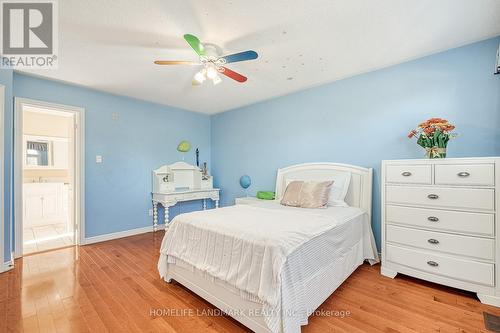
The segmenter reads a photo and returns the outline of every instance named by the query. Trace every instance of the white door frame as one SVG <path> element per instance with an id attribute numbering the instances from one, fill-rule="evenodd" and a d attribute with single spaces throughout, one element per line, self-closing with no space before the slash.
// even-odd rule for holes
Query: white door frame
<path id="1" fill-rule="evenodd" d="M 4 205 L 5 205 L 4 200 L 5 199 L 4 194 L 5 189 L 4 176 L 4 136 L 5 136 L 4 132 L 5 128 L 4 123 L 5 92 L 5 87 L 2 85 L 0 85 L 0 261 L 0 273 L 8 269 L 7 265 L 5 265 L 4 251 L 5 241 L 5 224 L 4 218 L 5 214 Z"/>
<path id="2" fill-rule="evenodd" d="M 15 240 L 15 258 L 20 258 L 23 254 L 23 204 L 22 185 L 23 181 L 22 177 L 23 161 L 23 106 L 28 105 L 48 109 L 72 113 L 75 117 L 75 161 L 74 165 L 75 171 L 74 198 L 74 220 L 77 227 L 77 236 L 75 240 L 76 245 L 84 244 L 85 234 L 85 109 L 80 107 L 51 103 L 42 101 L 15 97 L 15 104 L 14 145 L 14 202 Z"/>

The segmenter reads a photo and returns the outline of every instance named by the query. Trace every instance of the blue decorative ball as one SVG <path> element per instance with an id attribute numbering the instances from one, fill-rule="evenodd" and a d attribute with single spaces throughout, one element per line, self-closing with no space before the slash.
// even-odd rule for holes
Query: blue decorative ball
<path id="1" fill-rule="evenodd" d="M 251 179 L 248 175 L 245 175 L 241 176 L 239 181 L 242 188 L 247 189 L 251 184 Z"/>

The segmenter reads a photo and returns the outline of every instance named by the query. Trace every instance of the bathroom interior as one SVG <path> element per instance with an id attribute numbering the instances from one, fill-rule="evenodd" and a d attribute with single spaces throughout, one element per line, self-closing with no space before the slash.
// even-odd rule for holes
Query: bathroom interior
<path id="1" fill-rule="evenodd" d="M 35 107 L 25 106 L 23 110 L 23 187 L 22 191 L 23 201 L 23 216 L 22 220 L 23 232 L 23 255 L 69 246 L 75 245 L 74 207 L 73 202 L 74 166 L 74 118 L 72 114 Z"/>

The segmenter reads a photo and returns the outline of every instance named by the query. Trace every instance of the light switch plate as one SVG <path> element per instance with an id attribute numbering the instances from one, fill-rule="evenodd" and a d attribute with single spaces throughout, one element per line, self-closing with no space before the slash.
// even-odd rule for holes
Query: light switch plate
<path id="1" fill-rule="evenodd" d="M 101 155 L 96 155 L 96 163 L 102 163 L 103 161 L 103 159 Z"/>

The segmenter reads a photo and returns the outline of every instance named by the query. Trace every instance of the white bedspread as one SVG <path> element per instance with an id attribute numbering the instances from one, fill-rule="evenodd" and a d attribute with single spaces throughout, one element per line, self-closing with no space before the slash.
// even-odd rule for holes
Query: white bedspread
<path id="1" fill-rule="evenodd" d="M 300 248 L 300 257 L 304 259 L 309 257 L 308 253 L 314 254 L 314 248 L 339 245 L 346 248 L 356 245 L 363 252 L 359 254 L 360 259 L 378 260 L 377 254 L 370 226 L 365 218 L 356 218 L 367 214 L 357 208 L 304 209 L 280 206 L 274 202 L 257 206 L 238 205 L 214 210 L 178 215 L 172 222 L 163 240 L 158 268 L 163 279 L 168 273 L 168 263 L 174 263 L 178 260 L 230 285 L 240 291 L 240 295 L 252 301 L 261 303 L 268 309 L 272 309 L 274 314 L 267 322 L 274 332 L 289 325 L 299 327 L 307 323 L 307 301 L 297 294 L 299 288 L 293 288 L 293 295 L 288 287 L 298 283 L 305 288 L 308 278 L 301 274 L 308 271 L 309 264 L 300 265 L 304 271 L 297 273 L 301 267 L 289 267 L 299 256 L 289 256 Z M 326 273 L 313 269 L 314 274 L 327 274 L 331 267 L 327 267 L 340 258 L 345 248 L 333 249 L 331 261 L 327 255 L 323 265 Z M 276 314 L 275 310 L 288 309 L 293 306 L 304 310 L 300 316 L 288 319 Z M 335 233 L 335 229 L 346 235 L 333 242 L 327 233 Z M 300 246 L 323 234 L 329 237 L 318 237 L 319 246 Z M 347 221 L 355 221 L 359 225 L 354 229 L 345 227 Z M 350 230 L 356 235 L 351 240 L 346 232 Z M 285 266 L 288 257 L 292 261 L 289 265 Z M 351 267 L 356 267 L 361 263 L 353 263 Z M 282 283 L 288 284 L 283 290 L 282 294 Z M 296 276 L 301 276 L 299 281 L 294 281 Z M 334 252 L 341 253 L 336 258 Z"/>

